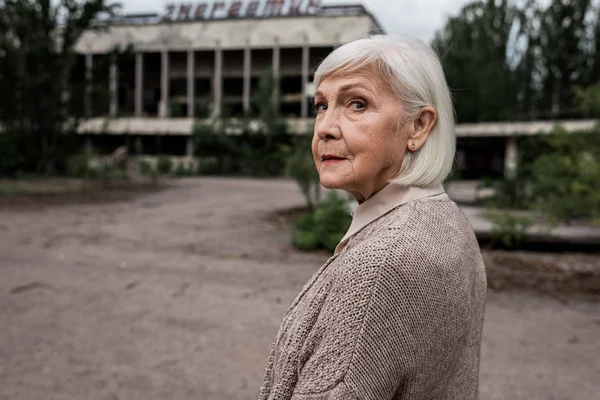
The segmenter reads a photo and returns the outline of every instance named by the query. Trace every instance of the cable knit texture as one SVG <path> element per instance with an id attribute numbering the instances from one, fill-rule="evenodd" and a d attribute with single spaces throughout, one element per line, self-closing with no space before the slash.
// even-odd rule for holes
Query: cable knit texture
<path id="1" fill-rule="evenodd" d="M 477 398 L 480 351 L 486 287 L 486 277 L 479 247 L 470 225 L 456 204 L 445 196 L 441 199 L 419 199 L 397 207 L 366 226 L 350 239 L 340 253 L 330 258 L 305 286 L 288 311 L 273 344 L 259 396 L 259 400 L 355 400 L 381 400 L 388 399 L 427 400 L 444 399 L 469 400 Z"/>

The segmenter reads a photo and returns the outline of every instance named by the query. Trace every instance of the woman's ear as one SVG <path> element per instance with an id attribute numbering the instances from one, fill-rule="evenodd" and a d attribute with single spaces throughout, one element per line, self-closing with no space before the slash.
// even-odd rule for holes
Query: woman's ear
<path id="1" fill-rule="evenodd" d="M 437 111 L 432 107 L 428 106 L 421 109 L 413 121 L 412 131 L 409 135 L 407 144 L 409 151 L 417 151 L 422 147 L 426 140 L 437 119 Z"/>

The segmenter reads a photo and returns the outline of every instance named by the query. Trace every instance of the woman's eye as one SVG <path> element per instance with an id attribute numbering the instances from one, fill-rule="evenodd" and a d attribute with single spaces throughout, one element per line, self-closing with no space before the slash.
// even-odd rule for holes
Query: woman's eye
<path id="1" fill-rule="evenodd" d="M 350 104 L 350 107 L 354 110 L 358 111 L 359 110 L 363 110 L 366 106 L 367 105 L 363 102 L 359 101 L 355 101 Z"/>
<path id="2" fill-rule="evenodd" d="M 327 110 L 327 105 L 324 103 L 317 103 L 315 106 L 315 108 L 317 112 L 321 112 Z"/>

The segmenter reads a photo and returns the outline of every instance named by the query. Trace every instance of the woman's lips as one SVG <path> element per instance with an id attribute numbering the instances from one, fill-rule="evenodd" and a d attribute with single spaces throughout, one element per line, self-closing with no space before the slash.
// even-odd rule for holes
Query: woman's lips
<path id="1" fill-rule="evenodd" d="M 324 164 L 334 164 L 341 161 L 345 160 L 346 158 L 339 156 L 328 154 L 326 154 L 321 157 L 321 162 Z"/>

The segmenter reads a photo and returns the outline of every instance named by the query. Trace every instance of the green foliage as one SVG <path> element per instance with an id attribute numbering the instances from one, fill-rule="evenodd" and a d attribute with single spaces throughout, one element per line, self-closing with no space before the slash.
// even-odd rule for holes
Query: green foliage
<path id="1" fill-rule="evenodd" d="M 600 131 L 587 133 L 569 134 L 564 132 L 546 137 L 549 149 L 538 156 L 533 162 L 531 166 L 532 195 L 535 209 L 539 210 L 552 216 L 555 221 L 565 221 L 577 218 L 586 218 L 595 219 L 600 217 Z"/>
<path id="2" fill-rule="evenodd" d="M 517 20 L 517 10 L 510 0 L 489 1 L 474 1 L 464 6 L 459 15 L 450 18 L 443 29 L 437 33 L 432 45 L 441 57 L 447 79 L 452 90 L 458 122 L 473 122 L 515 118 L 517 87 L 506 55 L 510 40 L 511 31 Z"/>
<path id="3" fill-rule="evenodd" d="M 107 182 L 112 181 L 125 180 L 129 179 L 126 171 L 107 164 L 101 161 L 93 162 L 94 155 L 86 153 L 78 153 L 68 157 L 65 162 L 64 174 L 69 177 L 76 178 L 96 180 Z"/>
<path id="4" fill-rule="evenodd" d="M 179 163 L 173 172 L 173 175 L 179 177 L 185 177 L 194 176 L 195 174 L 195 170 L 192 163 L 191 162 L 188 166 L 186 163 Z"/>
<path id="5" fill-rule="evenodd" d="M 4 175 L 13 177 L 19 173 L 23 164 L 23 159 L 15 140 L 13 140 L 12 135 L 4 133 L 0 133 L 0 176 Z"/>
<path id="6" fill-rule="evenodd" d="M 148 176 L 152 177 L 157 175 L 157 169 L 153 167 L 151 163 L 145 160 L 140 160 L 138 163 L 139 170 L 141 175 L 144 176 Z"/>
<path id="7" fill-rule="evenodd" d="M 518 215 L 507 210 L 491 210 L 489 214 L 488 214 L 493 224 L 493 226 L 490 232 L 494 240 L 499 240 L 508 248 L 514 248 L 519 246 L 523 239 L 527 231 L 531 226 L 533 222 L 532 217 L 525 215 Z"/>
<path id="8" fill-rule="evenodd" d="M 182 103 L 180 101 L 176 100 L 171 100 L 169 105 L 170 107 L 170 112 L 169 116 L 173 118 L 179 118 L 186 117 L 186 115 L 184 112 L 184 107 Z"/>
<path id="9" fill-rule="evenodd" d="M 209 118 L 211 110 L 210 109 L 210 104 L 208 101 L 204 100 L 197 100 L 195 104 L 194 112 L 196 118 L 204 119 L 205 118 Z"/>
<path id="10" fill-rule="evenodd" d="M 600 83 L 598 83 L 587 87 L 575 86 L 574 91 L 576 104 L 586 116 L 596 118 L 600 118 Z"/>
<path id="11" fill-rule="evenodd" d="M 335 192 L 330 192 L 326 199 L 321 203 L 310 214 L 300 217 L 293 222 L 292 231 L 292 245 L 301 250 L 311 251 L 324 248 L 328 250 L 333 251 L 348 230 L 352 219 L 347 203 Z"/>
<path id="12" fill-rule="evenodd" d="M 311 210 L 320 200 L 320 190 L 321 186 L 318 172 L 315 166 L 314 160 L 310 146 L 310 141 L 305 137 L 301 137 L 295 145 L 293 151 L 290 151 L 287 160 L 287 171 L 290 176 L 294 178 L 300 188 L 308 206 Z"/>
<path id="13" fill-rule="evenodd" d="M 109 4 L 104 0 L 90 0 L 82 1 L 62 0 L 54 2 L 41 1 L 7 0 L 0 3 L 0 94 L 0 124 L 3 130 L 3 146 L 11 150 L 9 154 L 0 154 L 0 175 L 11 175 L 18 172 L 29 173 L 56 173 L 68 155 L 75 151 L 74 140 L 80 116 L 72 112 L 73 106 L 84 103 L 79 95 L 84 92 L 74 87 L 72 73 L 76 58 L 75 46 L 84 31 L 91 29 L 99 29 L 98 20 L 114 15 L 117 9 L 117 4 Z M 12 157 L 15 152 L 17 156 L 7 162 L 4 157 Z"/>
<path id="14" fill-rule="evenodd" d="M 259 84 L 259 89 L 254 95 L 250 112 L 247 118 L 241 120 L 229 118 L 228 108 L 222 107 L 221 117 L 212 121 L 196 124 L 193 131 L 195 146 L 195 153 L 199 159 L 199 173 L 207 174 L 253 176 L 261 177 L 281 175 L 284 171 L 285 165 L 285 153 L 281 150 L 289 146 L 292 139 L 287 133 L 287 127 L 284 119 L 279 115 L 275 100 L 278 86 L 273 78 L 268 74 L 263 74 Z"/>
<path id="15" fill-rule="evenodd" d="M 79 153 L 71 156 L 67 158 L 66 162 L 65 175 L 70 177 L 81 178 L 86 178 L 90 176 L 92 171 L 90 167 L 90 157 L 85 153 Z"/>
<path id="16" fill-rule="evenodd" d="M 466 4 L 456 16 L 449 18 L 445 25 L 435 36 L 432 45 L 441 57 L 447 80 L 453 93 L 458 122 L 470 122 L 559 118 L 563 119 L 596 115 L 598 100 L 589 101 L 591 92 L 581 93 L 571 90 L 573 86 L 585 88 L 600 82 L 600 7 L 594 7 L 591 0 L 552 0 L 545 2 L 533 0 L 477 0 Z"/>
<path id="17" fill-rule="evenodd" d="M 519 138 L 519 146 L 518 168 L 514 175 L 499 181 L 489 181 L 486 186 L 493 188 L 495 193 L 488 202 L 488 207 L 494 211 L 490 214 L 494 225 L 492 233 L 496 240 L 502 241 L 506 246 L 511 247 L 520 240 L 531 223 L 529 217 L 517 216 L 509 210 L 528 210 L 541 212 L 549 228 L 561 222 L 567 222 L 577 219 L 583 219 L 593 222 L 600 221 L 600 128 L 590 132 L 568 133 L 558 126 L 553 134 Z"/>
<path id="18" fill-rule="evenodd" d="M 173 162 L 170 156 L 164 155 L 162 155 L 158 157 L 157 164 L 157 172 L 162 175 L 170 175 L 173 170 Z"/>

